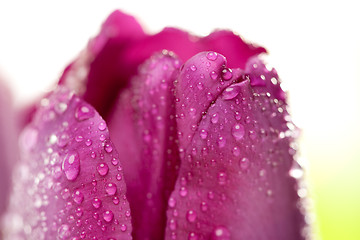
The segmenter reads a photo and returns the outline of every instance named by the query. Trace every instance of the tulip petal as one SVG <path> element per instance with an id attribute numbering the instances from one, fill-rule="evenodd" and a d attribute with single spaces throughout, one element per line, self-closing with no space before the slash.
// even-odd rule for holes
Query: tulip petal
<path id="1" fill-rule="evenodd" d="M 128 66 L 123 64 L 122 54 L 131 42 L 137 39 L 145 36 L 141 27 L 135 18 L 119 11 L 114 11 L 104 23 L 97 37 L 90 40 L 86 49 L 80 53 L 79 57 L 65 69 L 59 83 L 73 90 L 86 101 L 93 105 L 103 118 L 106 115 L 117 95 L 119 90 L 128 84 L 128 80 L 132 74 L 136 71 L 137 66 Z"/>
<path id="2" fill-rule="evenodd" d="M 147 61 L 140 67 L 139 74 L 132 81 L 132 87 L 120 95 L 114 111 L 109 119 L 109 128 L 115 145 L 124 158 L 124 173 L 128 188 L 128 197 L 132 213 L 134 239 L 163 239 L 166 222 L 166 213 L 168 198 L 174 187 L 179 166 L 175 111 L 174 83 L 181 65 L 179 60 L 171 53 L 165 51 L 162 53 L 156 54 Z"/>
<path id="3" fill-rule="evenodd" d="M 178 179 L 169 201 L 173 203 L 169 208 L 167 213 L 168 219 L 166 233 L 166 239 L 241 239 L 253 240 L 264 239 L 270 240 L 305 239 L 303 210 L 302 201 L 297 192 L 299 186 L 292 167 L 297 165 L 294 159 L 294 126 L 290 120 L 286 108 L 286 103 L 269 92 L 274 90 L 266 85 L 256 84 L 258 74 L 278 78 L 274 71 L 269 75 L 264 65 L 259 60 L 255 60 L 259 65 L 257 70 L 253 70 L 248 66 L 247 73 L 236 82 L 226 87 L 220 86 L 222 90 L 217 93 L 211 105 L 207 108 L 199 108 L 204 113 L 202 117 L 190 133 L 189 141 L 180 141 L 180 147 L 184 148 L 184 156 L 181 156 L 181 165 Z M 200 91 L 185 95 L 188 84 L 196 85 L 198 78 L 192 76 L 186 65 L 180 75 L 179 82 L 176 90 L 179 103 L 184 102 L 197 98 L 200 106 L 206 106 L 208 102 L 207 98 L 200 97 Z M 193 112 L 190 105 L 177 104 L 177 111 Z M 179 130 L 188 131 L 181 128 L 187 125 L 181 122 L 185 120 L 177 118 Z M 190 75 L 190 83 L 186 78 L 186 73 Z M 242 71 L 234 69 L 233 72 Z M 197 65 L 202 64 L 199 60 Z"/>
<path id="4" fill-rule="evenodd" d="M 129 205 L 126 196 L 126 187 L 123 177 L 121 162 L 122 161 L 109 138 L 109 134 L 106 124 L 92 106 L 82 100 L 64 88 L 60 87 L 47 98 L 43 99 L 32 122 L 24 130 L 20 138 L 21 164 L 17 166 L 13 181 L 14 185 L 9 212 L 5 218 L 5 239 L 110 239 L 131 239 L 131 233 L 132 229 Z"/>
<path id="5" fill-rule="evenodd" d="M 8 200 L 11 183 L 11 175 L 12 167 L 18 160 L 18 151 L 16 141 L 17 133 L 15 123 L 14 113 L 10 93 L 4 83 L 0 80 L 0 141 L 0 205 L 0 219 L 6 209 L 8 204 Z M 0 240 L 1 238 L 1 226 L 0 228 Z"/>

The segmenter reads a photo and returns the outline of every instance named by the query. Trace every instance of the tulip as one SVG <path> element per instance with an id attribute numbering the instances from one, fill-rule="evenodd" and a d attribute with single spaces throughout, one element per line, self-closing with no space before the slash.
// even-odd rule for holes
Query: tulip
<path id="1" fill-rule="evenodd" d="M 119 11 L 114 11 L 104 23 L 98 36 L 90 40 L 87 47 L 65 70 L 56 89 L 39 103 L 31 120 L 24 129 L 20 138 L 21 161 L 16 168 L 10 207 L 3 220 L 5 239 L 251 239 L 304 239 L 308 237 L 304 201 L 298 193 L 302 186 L 299 177 L 302 171 L 295 159 L 297 129 L 293 124 L 287 110 L 286 96 L 281 88 L 278 73 L 263 62 L 261 55 L 266 53 L 265 49 L 245 42 L 232 32 L 220 30 L 201 38 L 173 28 L 167 28 L 155 35 L 147 35 L 135 19 Z"/>

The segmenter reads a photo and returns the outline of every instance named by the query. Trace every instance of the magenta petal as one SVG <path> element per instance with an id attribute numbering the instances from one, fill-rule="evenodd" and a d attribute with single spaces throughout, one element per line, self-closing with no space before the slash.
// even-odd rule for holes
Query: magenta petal
<path id="1" fill-rule="evenodd" d="M 134 239 L 163 239 L 166 222 L 166 213 L 168 198 L 174 187 L 179 166 L 175 113 L 174 81 L 178 74 L 178 70 L 181 65 L 178 59 L 165 51 L 161 54 L 154 55 L 140 67 L 139 74 L 133 79 L 131 88 L 121 94 L 115 110 L 109 120 L 109 127 L 116 146 L 127 161 L 124 161 L 124 172 L 128 188 L 128 197 L 132 213 Z"/>
<path id="2" fill-rule="evenodd" d="M 123 177 L 121 162 L 122 161 L 109 138 L 109 134 L 106 124 L 93 107 L 63 88 L 59 88 L 47 98 L 42 100 L 33 121 L 25 128 L 20 139 L 21 163 L 17 168 L 14 178 L 14 185 L 9 212 L 5 219 L 6 239 L 131 239 L 131 233 L 132 229 L 129 205 L 126 196 L 126 187 Z"/>
<path id="3" fill-rule="evenodd" d="M 241 239 L 253 240 L 264 239 L 272 240 L 305 239 L 303 208 L 300 197 L 297 195 L 298 183 L 296 178 L 301 170 L 293 167 L 297 166 L 294 157 L 294 127 L 286 110 L 286 103 L 280 99 L 276 99 L 274 95 L 265 93 L 260 87 L 250 85 L 251 80 L 245 80 L 239 83 L 234 83 L 219 92 L 210 107 L 203 113 L 196 112 L 197 119 L 203 114 L 191 132 L 179 115 L 178 120 L 179 130 L 190 133 L 187 147 L 186 141 L 180 141 L 180 147 L 184 147 L 184 153 L 181 157 L 181 167 L 175 189 L 169 200 L 168 219 L 166 233 L 166 239 Z M 186 95 L 189 84 L 196 86 L 198 77 L 193 77 L 197 72 L 192 73 L 186 69 L 187 63 L 180 76 L 190 75 L 184 78 L 180 77 L 177 92 L 180 103 L 189 99 L 197 99 L 198 106 L 207 105 L 209 100 L 201 96 L 202 92 L 194 91 Z M 193 104 L 179 104 L 181 111 L 191 116 Z M 249 74 L 256 74 L 250 70 Z"/>
<path id="4" fill-rule="evenodd" d="M 16 138 L 17 136 L 13 107 L 11 98 L 10 93 L 0 78 L 0 219 L 7 206 L 8 202 L 9 192 L 11 184 L 11 173 L 13 166 L 17 163 L 18 159 L 18 151 Z M 0 239 L 1 237 L 1 226 L 0 228 Z"/>
<path id="5" fill-rule="evenodd" d="M 132 66 L 125 66 L 122 62 L 122 57 L 123 53 L 131 42 L 137 39 L 145 36 L 141 27 L 134 17 L 130 16 L 119 11 L 114 11 L 104 23 L 98 36 L 93 39 L 91 39 L 87 47 L 74 62 L 69 65 L 65 70 L 60 80 L 60 83 L 75 91 L 87 101 L 94 106 L 101 116 L 105 116 L 118 93 L 119 89 L 127 85 L 129 77 L 136 71 L 138 65 Z"/>

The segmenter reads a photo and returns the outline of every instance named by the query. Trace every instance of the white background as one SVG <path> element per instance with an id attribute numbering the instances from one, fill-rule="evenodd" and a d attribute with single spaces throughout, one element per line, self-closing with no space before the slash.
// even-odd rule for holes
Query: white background
<path id="1" fill-rule="evenodd" d="M 359 9 L 355 1 L 313 1 L 309 0 L 295 1 L 209 1 L 129 1 L 41 1 L 37 0 L 21 1 L 16 0 L 6 1 L 1 0 L 0 5 L 0 75 L 10 83 L 15 96 L 15 103 L 19 106 L 48 90 L 56 81 L 63 69 L 86 45 L 89 38 L 97 33 L 101 24 L 113 9 L 121 9 L 136 16 L 148 31 L 154 33 L 166 26 L 176 26 L 199 35 L 206 35 L 216 28 L 224 28 L 236 31 L 246 39 L 266 47 L 270 54 L 270 63 L 276 67 L 289 93 L 292 112 L 295 122 L 303 129 L 302 146 L 302 155 L 309 160 L 313 176 L 321 173 L 321 177 L 314 177 L 316 190 L 341 176 L 354 166 L 358 165 L 360 132 L 358 124 L 360 120 L 360 58 Z"/>

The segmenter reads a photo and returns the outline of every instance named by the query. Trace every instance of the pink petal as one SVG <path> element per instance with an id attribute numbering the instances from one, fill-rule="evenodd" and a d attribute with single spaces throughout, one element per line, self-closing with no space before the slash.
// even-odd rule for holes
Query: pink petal
<path id="1" fill-rule="evenodd" d="M 190 99 L 197 99 L 198 103 L 197 115 L 204 114 L 191 131 L 184 128 L 188 119 L 177 118 L 179 129 L 189 133 L 188 141 L 180 141 L 180 147 L 184 147 L 184 154 L 181 158 L 181 167 L 175 189 L 170 198 L 172 203 L 167 213 L 168 219 L 166 234 L 166 239 L 245 239 L 249 240 L 266 239 L 282 240 L 291 239 L 305 239 L 303 208 L 301 199 L 297 194 L 298 184 L 293 171 L 301 172 L 301 169 L 291 167 L 297 166 L 294 157 L 294 126 L 290 120 L 286 108 L 286 103 L 280 99 L 276 99 L 273 94 L 266 94 L 263 87 L 251 86 L 251 82 L 255 80 L 252 74 L 266 74 L 263 63 L 258 73 L 251 71 L 241 78 L 239 83 L 234 83 L 225 88 L 218 79 L 217 84 L 221 89 L 214 97 L 212 104 L 205 108 L 209 101 L 201 96 L 202 92 L 196 90 L 186 96 L 186 90 L 188 86 L 197 84 L 196 72 L 192 73 L 186 68 L 190 65 L 186 63 L 180 75 L 176 96 L 180 99 L 179 103 L 193 103 Z M 191 112 L 192 104 L 185 104 L 184 109 L 181 104 L 177 104 L 177 111 Z M 195 61 L 197 66 L 202 64 L 201 58 L 188 61 Z M 241 71 L 233 68 L 233 73 Z M 206 80 L 211 84 L 210 79 Z M 276 73 L 274 77 L 278 79 Z"/>
<path id="2" fill-rule="evenodd" d="M 119 161 L 124 161 L 119 156 L 109 137 L 109 133 L 105 123 L 93 107 L 63 88 L 59 88 L 47 98 L 43 99 L 32 123 L 27 126 L 23 132 L 20 141 L 22 160 L 14 176 L 14 184 L 9 213 L 5 219 L 6 239 L 131 239 L 131 233 L 132 229 L 129 205 L 126 196 L 126 186 L 123 178 L 122 167 Z"/>
<path id="3" fill-rule="evenodd" d="M 175 80 L 181 65 L 178 59 L 170 53 L 164 52 L 152 57 L 142 65 L 137 76 L 133 79 L 131 88 L 121 94 L 113 113 L 109 120 L 109 126 L 115 145 L 124 158 L 124 173 L 128 188 L 128 197 L 132 213 L 134 229 L 133 233 L 134 239 L 163 239 L 166 222 L 166 211 L 168 198 L 174 187 L 179 166 L 175 112 L 174 102 L 175 98 L 173 93 Z"/>
<path id="4" fill-rule="evenodd" d="M 145 36 L 141 27 L 135 18 L 119 11 L 114 11 L 104 23 L 98 36 L 91 40 L 85 50 L 81 52 L 78 58 L 66 68 L 60 80 L 60 84 L 62 84 L 73 90 L 91 104 L 98 110 L 101 116 L 105 116 L 111 106 L 117 95 L 119 90 L 128 84 L 129 77 L 136 71 L 137 66 L 130 66 L 130 69 L 123 65 L 122 54 L 131 42 L 137 39 Z"/>
<path id="5" fill-rule="evenodd" d="M 16 127 L 15 122 L 14 111 L 10 92 L 0 78 L 0 81 L 0 143 L 0 207 L 0 218 L 5 211 L 8 204 L 8 200 L 11 183 L 11 172 L 14 166 L 18 160 L 18 152 L 16 139 L 17 135 Z M 0 239 L 1 237 L 1 226 L 0 228 Z"/>

